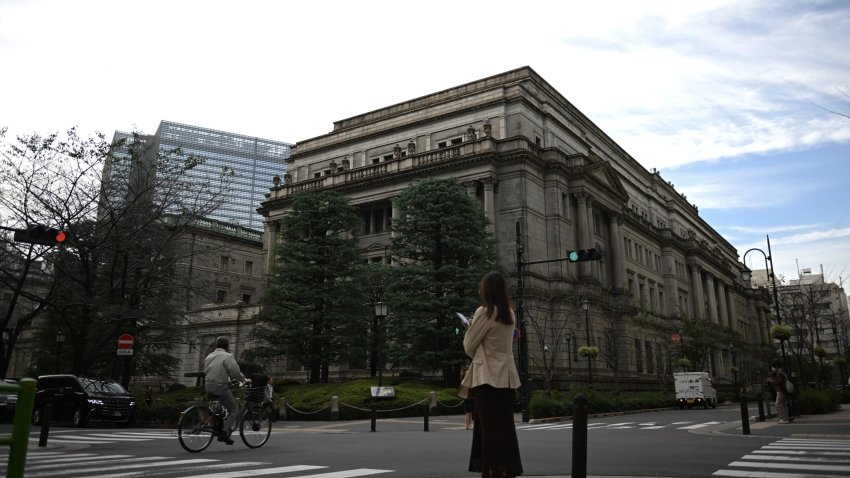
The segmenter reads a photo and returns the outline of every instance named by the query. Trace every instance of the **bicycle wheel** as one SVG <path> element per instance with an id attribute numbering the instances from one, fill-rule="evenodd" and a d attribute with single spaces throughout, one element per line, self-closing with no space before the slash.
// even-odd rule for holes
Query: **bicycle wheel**
<path id="1" fill-rule="evenodd" d="M 212 441 L 215 435 L 216 425 L 216 418 L 209 408 L 203 405 L 195 405 L 183 412 L 178 423 L 178 438 L 181 445 L 186 451 L 194 453 L 202 451 L 208 447 Z"/>
<path id="2" fill-rule="evenodd" d="M 272 427 L 272 420 L 270 414 L 261 406 L 249 407 L 243 413 L 240 422 L 240 435 L 244 443 L 251 448 L 257 448 L 262 446 L 268 441 Z"/>

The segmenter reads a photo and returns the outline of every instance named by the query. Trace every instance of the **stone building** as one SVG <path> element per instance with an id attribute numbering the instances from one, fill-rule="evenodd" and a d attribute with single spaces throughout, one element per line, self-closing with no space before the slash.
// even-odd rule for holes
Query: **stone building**
<path id="1" fill-rule="evenodd" d="M 555 384 L 580 383 L 589 371 L 603 383 L 616 380 L 639 388 L 670 379 L 677 350 L 668 332 L 681 317 L 701 317 L 735 330 L 750 342 L 764 343 L 768 305 L 763 296 L 743 287 L 737 250 L 698 215 L 698 209 L 656 170 L 648 171 L 531 68 L 524 67 L 335 122 L 332 132 L 296 143 L 289 158 L 287 174 L 273 185 L 259 212 L 265 217 L 264 248 L 267 274 L 274 269 L 273 247 L 278 241 L 281 220 L 294 193 L 328 188 L 344 193 L 362 212 L 363 224 L 356 236 L 365 257 L 380 260 L 389 241 L 388 225 L 396 213 L 392 199 L 419 177 L 457 178 L 482 205 L 497 241 L 498 263 L 504 271 L 515 271 L 517 230 L 524 248 L 525 263 L 565 258 L 566 251 L 596 247 L 605 253 L 604 261 L 572 263 L 562 261 L 527 266 L 523 274 L 531 376 L 538 381 L 548 376 Z M 731 359 L 730 350 L 721 344 L 712 355 L 711 365 L 714 375 L 726 375 Z M 578 350 L 588 339 L 601 353 L 590 361 L 578 356 Z"/>

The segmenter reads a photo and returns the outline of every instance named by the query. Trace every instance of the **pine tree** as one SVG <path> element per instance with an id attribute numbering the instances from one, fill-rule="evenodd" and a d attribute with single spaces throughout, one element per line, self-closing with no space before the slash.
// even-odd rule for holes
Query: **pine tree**
<path id="1" fill-rule="evenodd" d="M 467 360 L 462 347 L 463 331 L 454 314 L 459 311 L 470 316 L 478 304 L 478 284 L 485 273 L 493 268 L 495 253 L 493 237 L 487 231 L 487 219 L 480 205 L 468 195 L 464 187 L 454 180 L 428 179 L 417 182 L 406 189 L 396 200 L 398 215 L 392 222 L 391 254 L 396 264 L 395 279 L 387 286 L 391 317 L 387 321 L 390 346 L 388 355 L 397 363 L 427 370 L 442 369 L 445 386 L 457 386 L 459 369 Z"/>
<path id="2" fill-rule="evenodd" d="M 369 323 L 368 300 L 360 276 L 363 268 L 356 241 L 350 234 L 359 223 L 359 218 L 347 199 L 338 193 L 327 191 L 320 191 L 299 195 L 293 198 L 291 211 L 281 223 L 283 243 L 278 246 L 275 273 L 268 285 L 263 297 L 263 310 L 259 316 L 255 335 L 266 343 L 255 351 L 256 355 L 268 358 L 286 356 L 289 361 L 308 366 L 310 383 L 327 383 L 329 366 L 365 356 Z"/>

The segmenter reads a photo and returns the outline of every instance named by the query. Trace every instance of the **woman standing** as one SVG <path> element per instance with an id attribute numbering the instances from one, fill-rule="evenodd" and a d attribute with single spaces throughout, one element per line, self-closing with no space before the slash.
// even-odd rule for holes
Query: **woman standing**
<path id="1" fill-rule="evenodd" d="M 512 347 L 515 319 L 511 306 L 507 283 L 503 275 L 497 272 L 490 272 L 482 280 L 479 287 L 479 298 L 482 305 L 476 310 L 464 337 L 464 350 L 473 360 L 462 382 L 463 386 L 468 388 L 474 398 L 474 411 L 477 421 L 474 429 L 469 471 L 481 473 L 482 478 L 512 478 L 523 474 L 514 421 L 515 390 L 521 385 L 512 354 Z"/>

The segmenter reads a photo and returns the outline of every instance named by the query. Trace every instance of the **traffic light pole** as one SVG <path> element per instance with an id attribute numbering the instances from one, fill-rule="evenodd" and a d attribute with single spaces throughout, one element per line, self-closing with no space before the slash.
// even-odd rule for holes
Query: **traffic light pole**
<path id="1" fill-rule="evenodd" d="M 523 257 L 524 247 L 522 241 L 521 226 L 518 220 L 515 224 L 516 232 L 516 288 L 515 313 L 520 334 L 519 341 L 519 373 L 521 382 L 520 397 L 522 408 L 522 421 L 527 423 L 530 419 L 529 410 L 529 397 L 530 389 L 529 380 L 527 330 L 523 304 L 524 290 L 524 266 L 567 261 L 572 262 L 592 260 L 599 260 L 602 256 L 600 252 L 595 249 L 569 252 L 566 258 L 524 262 Z"/>

